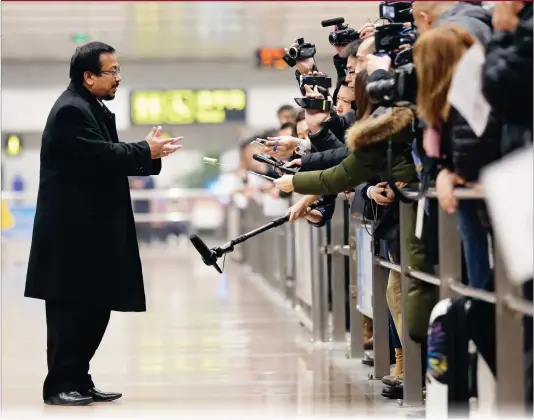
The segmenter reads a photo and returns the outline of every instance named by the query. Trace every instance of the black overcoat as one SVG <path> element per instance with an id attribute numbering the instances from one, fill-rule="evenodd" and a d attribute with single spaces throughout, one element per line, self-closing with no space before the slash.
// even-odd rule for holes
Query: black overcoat
<path id="1" fill-rule="evenodd" d="M 114 115 L 85 88 L 71 83 L 52 107 L 42 137 L 40 160 L 40 180 L 26 282 L 25 296 L 54 302 L 104 308 L 117 311 L 141 312 L 146 310 L 144 285 L 129 188 L 128 176 L 158 175 L 161 169 L 161 160 L 152 160 L 148 143 L 144 141 L 133 143 L 119 142 Z"/>

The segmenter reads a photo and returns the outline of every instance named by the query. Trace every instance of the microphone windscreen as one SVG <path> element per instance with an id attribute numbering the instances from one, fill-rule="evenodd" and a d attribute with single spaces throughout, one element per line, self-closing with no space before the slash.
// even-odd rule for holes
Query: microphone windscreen
<path id="1" fill-rule="evenodd" d="M 340 17 L 338 18 L 328 19 L 321 21 L 321 23 L 322 27 L 326 27 L 331 26 L 342 24 L 344 23 L 344 18 Z"/>
<path id="2" fill-rule="evenodd" d="M 190 235 L 190 240 L 193 245 L 199 253 L 204 260 L 207 261 L 209 260 L 212 254 L 212 252 L 204 242 L 198 235 L 194 234 Z"/>
<path id="3" fill-rule="evenodd" d="M 204 162 L 211 164 L 217 164 L 217 159 L 213 158 L 205 157 L 203 158 Z"/>

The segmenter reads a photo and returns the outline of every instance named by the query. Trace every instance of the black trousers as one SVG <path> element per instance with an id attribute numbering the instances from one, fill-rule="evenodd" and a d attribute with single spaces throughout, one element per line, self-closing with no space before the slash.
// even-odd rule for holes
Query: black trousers
<path id="1" fill-rule="evenodd" d="M 110 319 L 110 311 L 105 309 L 73 306 L 64 304 L 54 303 L 46 301 L 47 338 L 47 354 L 48 374 L 44 382 L 43 391 L 43 398 L 47 399 L 61 392 L 78 391 L 82 392 L 94 387 L 89 371 L 90 362 L 100 344 Z"/>

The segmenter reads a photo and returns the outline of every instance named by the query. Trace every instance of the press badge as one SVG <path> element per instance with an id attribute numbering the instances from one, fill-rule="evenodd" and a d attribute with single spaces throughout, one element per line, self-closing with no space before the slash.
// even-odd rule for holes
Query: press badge
<path id="1" fill-rule="evenodd" d="M 423 224 L 426 205 L 426 197 L 425 197 L 423 198 L 422 198 L 418 201 L 417 210 L 415 233 L 416 238 L 421 239 L 423 230 Z"/>

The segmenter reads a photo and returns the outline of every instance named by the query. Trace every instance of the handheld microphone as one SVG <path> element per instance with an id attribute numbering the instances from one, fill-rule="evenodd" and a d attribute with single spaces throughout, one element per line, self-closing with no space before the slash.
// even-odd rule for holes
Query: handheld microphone
<path id="1" fill-rule="evenodd" d="M 217 257 L 216 253 L 207 246 L 198 235 L 193 234 L 189 237 L 191 242 L 201 256 L 204 263 L 208 266 L 213 266 L 222 275 L 222 271 L 217 262 Z"/>

